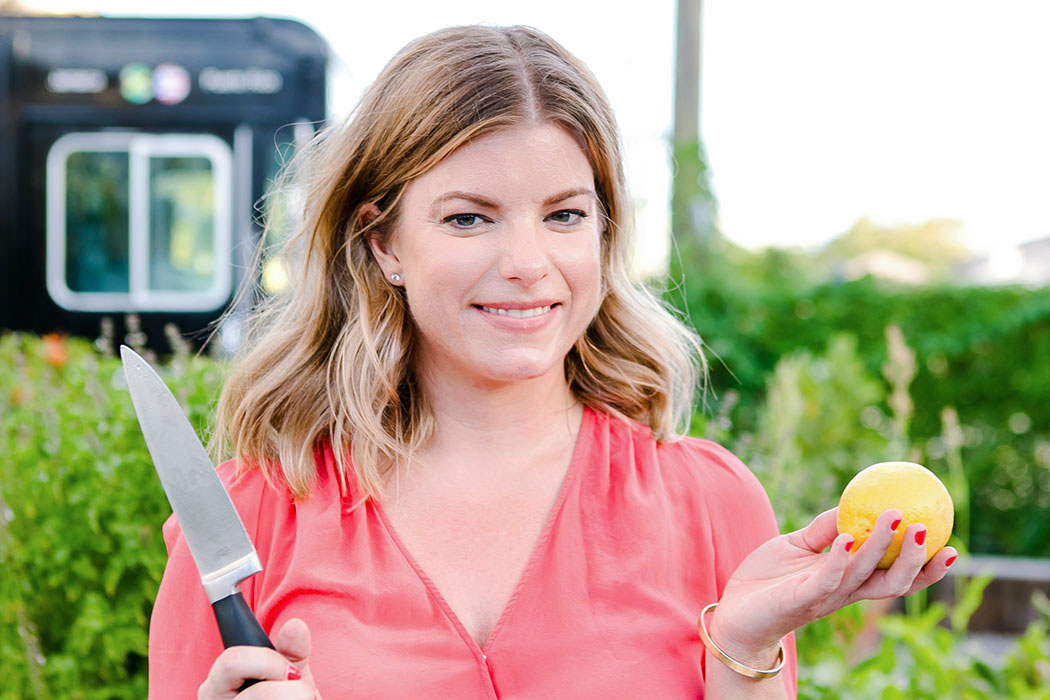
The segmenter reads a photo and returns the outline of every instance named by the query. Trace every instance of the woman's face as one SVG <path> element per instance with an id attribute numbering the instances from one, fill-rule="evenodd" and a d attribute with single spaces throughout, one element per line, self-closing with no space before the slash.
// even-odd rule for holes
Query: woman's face
<path id="1" fill-rule="evenodd" d="M 396 272 L 406 290 L 410 313 L 419 332 L 421 368 L 429 375 L 481 385 L 546 377 L 564 382 L 563 359 L 599 310 L 601 283 L 601 229 L 593 171 L 583 150 L 569 133 L 554 124 L 536 124 L 499 130 L 464 146 L 405 187 L 396 230 L 387 242 L 372 241 L 374 252 L 388 279 Z"/>

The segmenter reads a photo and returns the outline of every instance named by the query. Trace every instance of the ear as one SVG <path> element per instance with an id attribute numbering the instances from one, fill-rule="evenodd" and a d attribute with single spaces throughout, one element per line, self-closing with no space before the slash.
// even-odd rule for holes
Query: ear
<path id="1" fill-rule="evenodd" d="M 373 256 L 382 270 L 387 280 L 400 287 L 400 283 L 391 281 L 392 275 L 401 273 L 401 265 L 389 235 L 384 235 L 378 231 L 373 230 L 365 234 Z M 379 216 L 381 212 L 375 204 L 366 204 L 360 208 L 357 215 L 359 228 L 366 226 Z"/>

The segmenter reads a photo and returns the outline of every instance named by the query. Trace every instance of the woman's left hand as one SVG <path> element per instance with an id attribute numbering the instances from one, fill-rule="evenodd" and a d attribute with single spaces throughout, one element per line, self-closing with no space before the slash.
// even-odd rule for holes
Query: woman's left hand
<path id="1" fill-rule="evenodd" d="M 922 524 L 911 524 L 904 534 L 900 555 L 888 570 L 875 569 L 895 536 L 894 522 L 900 523 L 901 513 L 893 508 L 880 514 L 868 540 L 856 551 L 846 549 L 854 543 L 852 535 L 836 533 L 836 508 L 822 513 L 803 529 L 773 538 L 756 549 L 740 564 L 727 583 L 717 608 L 707 621 L 709 630 L 716 643 L 729 655 L 742 661 L 751 660 L 759 667 L 768 661 L 768 653 L 788 633 L 856 601 L 908 595 L 940 580 L 957 553 L 953 547 L 944 547 L 925 565 L 926 547 L 916 541 L 916 534 L 925 530 Z"/>

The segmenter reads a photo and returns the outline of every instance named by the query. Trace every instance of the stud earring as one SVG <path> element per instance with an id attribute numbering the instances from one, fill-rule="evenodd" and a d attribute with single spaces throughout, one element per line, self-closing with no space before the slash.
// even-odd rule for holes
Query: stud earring
<path id="1" fill-rule="evenodd" d="M 391 281 L 395 283 L 399 283 L 401 281 L 401 277 L 399 274 L 395 273 L 391 275 Z"/>

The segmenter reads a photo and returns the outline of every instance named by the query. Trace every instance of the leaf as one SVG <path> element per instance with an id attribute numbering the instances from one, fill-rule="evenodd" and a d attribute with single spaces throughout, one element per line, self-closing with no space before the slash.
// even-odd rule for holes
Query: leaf
<path id="1" fill-rule="evenodd" d="M 980 606 L 984 596 L 984 592 L 988 585 L 994 580 L 994 576 L 989 574 L 979 575 L 968 580 L 962 590 L 961 597 L 950 614 L 951 627 L 958 634 L 964 634 L 968 628 L 969 620 Z"/>

